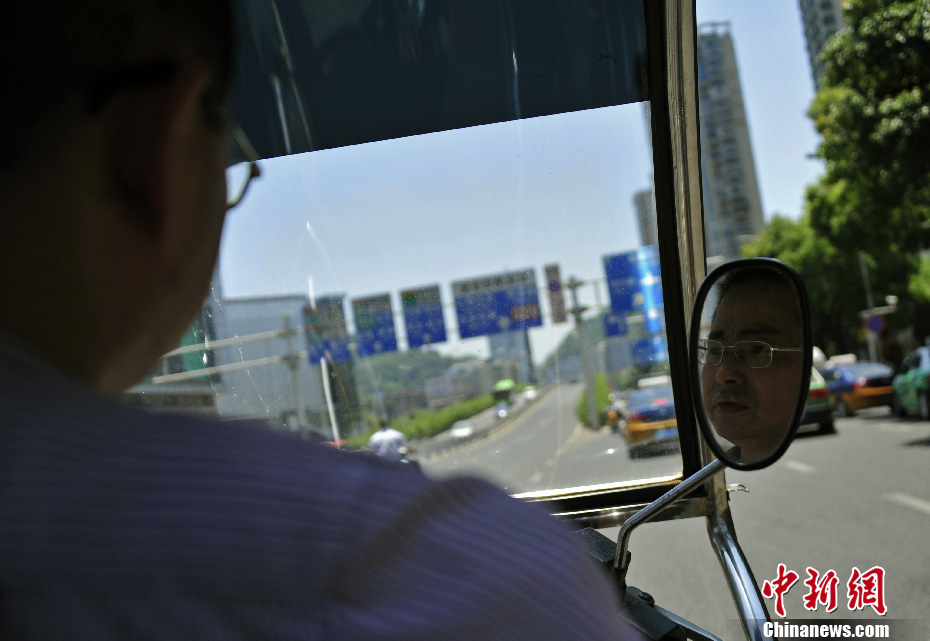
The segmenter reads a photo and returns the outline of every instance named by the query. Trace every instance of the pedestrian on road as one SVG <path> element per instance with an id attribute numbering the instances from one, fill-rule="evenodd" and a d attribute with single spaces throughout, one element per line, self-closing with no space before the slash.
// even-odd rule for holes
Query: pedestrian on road
<path id="1" fill-rule="evenodd" d="M 409 445 L 406 436 L 401 432 L 395 429 L 391 428 L 390 423 L 386 418 L 380 418 L 380 429 L 371 436 L 369 440 L 369 447 L 376 455 L 386 460 L 393 461 L 400 461 L 409 453 Z"/>

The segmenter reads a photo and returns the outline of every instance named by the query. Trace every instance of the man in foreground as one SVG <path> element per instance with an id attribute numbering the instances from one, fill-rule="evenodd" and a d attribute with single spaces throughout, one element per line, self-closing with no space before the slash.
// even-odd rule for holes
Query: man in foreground
<path id="1" fill-rule="evenodd" d="M 8 114 L 2 123 L 4 156 L 0 168 L 0 208 L 3 212 L 0 347 L 0 635 L 5 639 L 254 639 L 623 639 L 614 593 L 563 525 L 477 480 L 461 479 L 438 484 L 411 470 L 254 428 L 127 408 L 114 395 L 138 381 L 177 340 L 203 302 L 214 265 L 227 204 L 224 174 L 229 126 L 224 106 L 232 52 L 228 6 L 220 0 L 88 0 L 81 2 L 3 3 L 0 18 L 3 76 L 7 84 Z"/>

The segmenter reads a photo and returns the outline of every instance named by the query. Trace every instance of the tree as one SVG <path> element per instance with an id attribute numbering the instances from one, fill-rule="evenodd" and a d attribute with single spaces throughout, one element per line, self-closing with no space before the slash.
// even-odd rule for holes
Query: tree
<path id="1" fill-rule="evenodd" d="M 813 230 L 827 235 L 838 248 L 854 247 L 874 258 L 880 279 L 896 284 L 896 295 L 907 295 L 909 278 L 918 274 L 917 252 L 930 246 L 930 100 L 930 0 L 854 0 L 844 6 L 844 16 L 850 28 L 835 35 L 822 53 L 827 63 L 822 87 L 808 112 L 823 139 L 817 154 L 826 160 L 827 170 L 819 184 L 809 190 L 807 201 Z"/>
<path id="2" fill-rule="evenodd" d="M 858 261 L 861 252 L 869 266 L 872 287 L 877 305 L 888 295 L 899 296 L 898 325 L 928 317 L 917 312 L 930 306 L 930 265 L 924 265 L 919 254 L 930 246 L 930 103 L 930 0 L 852 0 L 844 5 L 844 16 L 849 28 L 836 34 L 821 53 L 826 64 L 822 85 L 808 112 L 822 138 L 816 154 L 826 161 L 826 173 L 806 190 L 805 215 L 797 224 L 777 219 L 749 249 L 760 255 L 776 256 L 797 269 L 806 280 L 811 298 L 816 338 L 825 349 L 848 350 L 855 345 L 855 334 L 861 324 L 858 312 L 866 307 Z M 918 336 L 930 329 L 917 326 Z"/>
<path id="3" fill-rule="evenodd" d="M 865 307 L 865 298 L 858 274 L 859 270 L 856 254 L 841 251 L 834 246 L 827 237 L 814 232 L 806 215 L 797 222 L 777 214 L 769 223 L 762 234 L 743 248 L 744 256 L 762 256 L 778 258 L 798 271 L 806 286 L 811 305 L 812 332 L 814 344 L 831 354 L 853 351 L 857 341 L 856 334 L 859 325 L 857 312 Z"/>

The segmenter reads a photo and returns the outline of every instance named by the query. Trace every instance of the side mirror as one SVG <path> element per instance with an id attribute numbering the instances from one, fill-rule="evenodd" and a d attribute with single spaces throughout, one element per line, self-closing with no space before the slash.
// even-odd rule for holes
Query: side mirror
<path id="1" fill-rule="evenodd" d="M 714 454 L 729 466 L 745 470 L 758 469 L 774 463 L 786 450 L 800 423 L 808 396 L 813 354 L 808 298 L 802 281 L 795 271 L 775 259 L 752 258 L 725 263 L 710 273 L 699 288 L 692 313 L 690 333 L 690 377 L 699 425 Z"/>

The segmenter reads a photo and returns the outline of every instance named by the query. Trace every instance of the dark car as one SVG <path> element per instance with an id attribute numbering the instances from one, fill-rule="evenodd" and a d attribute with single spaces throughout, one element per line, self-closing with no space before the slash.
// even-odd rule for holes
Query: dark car
<path id="1" fill-rule="evenodd" d="M 930 420 L 930 347 L 921 347 L 907 356 L 903 362 L 900 371 L 894 377 L 892 382 L 893 392 L 893 411 L 896 416 L 904 416 L 909 412 L 915 412 L 924 420 Z"/>
<path id="2" fill-rule="evenodd" d="M 630 458 L 638 458 L 648 450 L 676 451 L 678 443 L 677 421 L 671 384 L 636 389 L 630 396 L 626 409 L 625 424 L 621 430 L 627 442 Z"/>
<path id="3" fill-rule="evenodd" d="M 820 371 L 836 400 L 835 412 L 838 417 L 850 416 L 862 408 L 886 406 L 893 407 L 893 389 L 892 385 L 893 369 L 883 364 L 872 362 L 859 362 L 824 369 Z"/>

